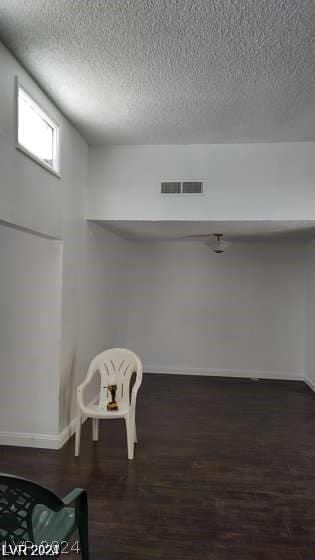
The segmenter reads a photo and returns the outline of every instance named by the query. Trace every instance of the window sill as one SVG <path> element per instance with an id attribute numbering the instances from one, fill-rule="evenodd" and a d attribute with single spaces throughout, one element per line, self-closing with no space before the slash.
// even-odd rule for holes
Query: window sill
<path id="1" fill-rule="evenodd" d="M 56 177 L 56 178 L 61 179 L 61 175 L 58 171 L 54 169 L 39 158 L 22 145 L 18 143 L 16 145 L 16 149 L 18 150 L 31 159 L 37 164 L 39 165 Z"/>

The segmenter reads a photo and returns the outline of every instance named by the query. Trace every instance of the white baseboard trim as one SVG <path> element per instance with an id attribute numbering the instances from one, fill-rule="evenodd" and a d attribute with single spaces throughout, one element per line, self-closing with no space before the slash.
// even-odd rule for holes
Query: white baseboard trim
<path id="1" fill-rule="evenodd" d="M 31 447 L 34 448 L 58 449 L 59 438 L 58 435 L 42 434 L 29 433 L 13 432 L 0 432 L 0 445 L 7 446 Z"/>
<path id="2" fill-rule="evenodd" d="M 295 380 L 304 381 L 304 374 L 301 372 L 275 372 L 251 370 L 235 370 L 208 368 L 192 368 L 168 366 L 169 367 L 161 366 L 145 366 L 143 370 L 147 373 L 159 373 L 164 374 L 185 375 L 206 376 L 229 377 L 242 378 L 267 379 L 290 380 Z"/>
<path id="3" fill-rule="evenodd" d="M 315 392 L 315 382 L 310 379 L 306 374 L 304 377 L 304 381 L 307 386 L 314 392 Z"/>
<path id="4" fill-rule="evenodd" d="M 7 446 L 14 446 L 25 447 L 40 448 L 56 450 L 61 449 L 66 442 L 68 441 L 75 431 L 75 417 L 62 431 L 55 435 L 45 434 L 10 432 L 0 432 L 0 445 Z M 94 404 L 98 397 L 96 397 L 88 404 Z M 82 424 L 88 419 L 84 416 L 82 420 Z"/>
<path id="5" fill-rule="evenodd" d="M 75 418 L 59 433 L 58 440 L 58 445 L 57 449 L 61 449 L 65 444 L 72 436 L 75 432 L 75 428 L 76 420 Z M 83 418 L 81 423 L 84 423 L 87 418 Z"/>
<path id="6" fill-rule="evenodd" d="M 72 436 L 75 432 L 75 430 L 76 418 L 75 418 L 71 420 L 71 422 L 59 433 L 58 440 L 58 445 L 57 449 L 61 449 L 65 444 Z M 95 396 L 88 404 L 88 406 L 95 404 L 97 402 L 98 396 Z M 84 416 L 82 418 L 82 424 L 89 418 Z"/>

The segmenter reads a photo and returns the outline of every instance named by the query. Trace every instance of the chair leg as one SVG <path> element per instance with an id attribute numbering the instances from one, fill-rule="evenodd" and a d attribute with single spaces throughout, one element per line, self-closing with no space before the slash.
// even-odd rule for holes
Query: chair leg
<path id="1" fill-rule="evenodd" d="M 88 511 L 87 496 L 85 492 L 81 497 L 79 507 L 79 511 L 76 511 L 77 525 L 78 530 L 79 534 L 81 554 L 81 560 L 89 560 L 89 546 L 88 523 Z"/>
<path id="2" fill-rule="evenodd" d="M 135 443 L 138 443 L 137 431 L 136 426 L 136 422 L 134 422 L 134 439 Z"/>
<path id="3" fill-rule="evenodd" d="M 79 454 L 80 448 L 81 424 L 81 414 L 79 413 L 77 414 L 76 423 L 75 442 L 75 454 L 76 458 Z"/>
<path id="4" fill-rule="evenodd" d="M 99 437 L 99 421 L 97 418 L 93 418 L 92 421 L 92 433 L 93 441 L 98 441 Z"/>
<path id="5" fill-rule="evenodd" d="M 127 437 L 128 457 L 129 460 L 133 460 L 134 456 L 134 424 L 133 417 L 129 416 L 125 418 Z"/>
<path id="6" fill-rule="evenodd" d="M 89 560 L 89 548 L 88 533 L 87 520 L 82 519 L 79 525 L 78 529 L 80 541 L 81 555 L 81 559 L 84 560 Z"/>

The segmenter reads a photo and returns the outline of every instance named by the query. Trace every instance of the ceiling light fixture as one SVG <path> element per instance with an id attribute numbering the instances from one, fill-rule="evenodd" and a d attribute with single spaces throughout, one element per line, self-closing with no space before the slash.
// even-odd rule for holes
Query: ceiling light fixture
<path id="1" fill-rule="evenodd" d="M 231 244 L 223 239 L 223 234 L 221 233 L 215 233 L 212 238 L 210 238 L 206 241 L 206 245 L 210 247 L 216 254 L 222 254 L 224 251 Z"/>

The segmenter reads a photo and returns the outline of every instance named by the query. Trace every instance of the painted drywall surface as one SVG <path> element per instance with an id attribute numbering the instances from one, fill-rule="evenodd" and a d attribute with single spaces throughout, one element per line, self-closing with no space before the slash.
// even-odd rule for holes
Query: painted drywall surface
<path id="1" fill-rule="evenodd" d="M 307 259 L 307 307 L 306 330 L 306 346 L 305 350 L 306 354 L 305 375 L 313 386 L 313 390 L 315 390 L 315 240 L 308 246 Z"/>
<path id="2" fill-rule="evenodd" d="M 63 233 L 64 192 L 70 187 L 73 178 L 73 170 L 77 165 L 80 169 L 80 151 L 76 153 L 74 145 L 80 143 L 85 143 L 73 127 L 47 98 L 7 49 L 0 42 L 0 220 L 54 237 L 61 238 Z M 61 126 L 61 179 L 59 179 L 21 152 L 16 149 L 16 100 L 15 96 L 16 76 L 35 99 Z"/>
<path id="3" fill-rule="evenodd" d="M 78 260 L 74 263 L 72 259 L 76 249 L 72 249 L 70 262 L 65 265 L 69 268 L 68 275 L 64 282 L 64 296 L 68 293 L 63 312 L 63 356 L 60 392 L 60 430 L 64 429 L 75 416 L 76 408 L 76 388 L 78 384 L 85 376 L 90 361 L 95 355 L 109 347 L 126 345 L 127 317 L 127 282 L 126 265 L 130 243 L 92 223 L 88 223 L 85 231 L 78 231 L 78 236 L 73 240 L 73 244 L 81 243 L 84 248 L 84 252 L 78 252 Z M 94 385 L 86 396 L 87 401 L 93 397 Z"/>
<path id="4" fill-rule="evenodd" d="M 127 272 L 126 268 L 131 244 L 127 241 L 97 225 L 89 222 L 87 232 L 86 261 L 86 297 L 83 302 L 84 312 L 84 319 L 87 335 L 86 344 L 90 349 L 90 359 L 98 352 L 103 351 L 108 345 L 119 345 L 123 346 L 126 342 L 127 324 L 127 301 L 128 295 Z M 100 323 L 95 331 L 98 331 L 98 339 L 93 336 L 93 328 L 96 316 Z"/>
<path id="5" fill-rule="evenodd" d="M 56 435 L 58 428 L 57 420 L 60 335 L 61 291 L 61 243 L 36 236 L 0 225 L 0 252 L 1 272 L 0 297 L 0 435 L 6 432 L 15 433 Z"/>
<path id="6" fill-rule="evenodd" d="M 69 122 L 65 119 L 6 49 L 0 44 L 0 219 L 12 225 L 32 230 L 37 233 L 60 238 L 58 261 L 51 252 L 49 242 L 28 234 L 28 251 L 32 254 L 37 251 L 38 243 L 46 243 L 47 253 L 45 263 L 47 271 L 53 266 L 60 267 L 54 271 L 59 279 L 55 294 L 51 295 L 53 280 L 42 272 L 38 275 L 30 299 L 35 315 L 45 313 L 52 305 L 55 312 L 59 312 L 59 336 L 58 343 L 53 342 L 48 353 L 50 366 L 44 367 L 39 381 L 37 369 L 30 377 L 31 396 L 36 395 L 36 405 L 39 411 L 34 415 L 34 407 L 23 407 L 21 393 L 15 392 L 16 382 L 15 377 L 0 379 L 0 390 L 6 405 L 2 410 L 0 432 L 19 432 L 46 435 L 52 433 L 58 440 L 58 435 L 74 417 L 75 407 L 75 388 L 85 374 L 90 359 L 98 352 L 109 346 L 124 344 L 122 333 L 127 324 L 122 318 L 123 303 L 126 293 L 121 284 L 125 279 L 122 256 L 126 242 L 85 221 L 84 212 L 88 149 L 86 143 Z M 61 180 L 55 177 L 15 148 L 15 79 L 17 75 L 24 86 L 61 126 Z M 8 368 L 19 370 L 13 346 L 7 345 L 5 359 L 0 352 L 0 372 L 6 372 Z M 41 362 L 41 348 L 47 349 L 44 333 L 36 332 L 37 348 L 31 348 L 33 359 Z M 12 422 L 12 412 L 21 403 L 23 426 L 18 422 Z M 0 296 L 6 302 L 7 290 L 1 279 Z M 41 402 L 47 413 L 47 420 L 41 422 Z M 0 320 L 0 330 L 5 329 L 6 315 L 1 315 Z M 9 227 L 12 237 L 23 234 Z M 22 337 L 22 330 L 17 329 L 16 337 Z M 53 395 L 47 406 L 47 394 Z M 30 334 L 26 333 L 24 340 L 28 341 Z M 26 318 L 23 322 L 24 329 L 27 322 Z"/>
<path id="7" fill-rule="evenodd" d="M 89 180 L 87 194 L 87 217 L 91 219 L 186 220 L 218 220 L 315 219 L 315 142 L 300 143 L 213 145 L 124 146 L 108 147 L 90 146 L 89 151 Z M 160 181 L 178 179 L 201 179 L 205 181 L 206 195 L 197 197 L 160 196 Z"/>
<path id="8" fill-rule="evenodd" d="M 73 420 L 76 410 L 76 388 L 85 376 L 89 362 L 96 354 L 113 345 L 122 345 L 122 334 L 125 324 L 121 316 L 123 303 L 127 298 L 127 291 L 124 285 L 125 274 L 123 269 L 124 253 L 127 242 L 96 225 L 88 222 L 84 219 L 85 200 L 85 190 L 87 182 L 87 164 L 88 152 L 86 144 L 79 135 L 73 135 L 67 128 L 64 132 L 65 145 L 64 162 L 68 179 L 63 188 L 62 233 L 63 242 L 62 295 L 62 338 L 61 349 L 59 430 L 61 431 Z"/>
<path id="9" fill-rule="evenodd" d="M 62 229 L 63 247 L 62 274 L 62 329 L 61 348 L 60 385 L 59 389 L 60 397 L 59 422 L 62 430 L 65 426 L 65 420 L 70 420 L 69 396 L 74 391 L 80 377 L 80 369 L 78 361 L 78 349 L 80 344 L 81 324 L 81 308 L 84 297 L 83 286 L 84 281 L 83 277 L 85 261 L 86 225 L 84 218 L 84 190 L 86 185 L 87 161 L 87 147 L 84 141 L 78 136 L 71 135 L 65 143 L 66 152 L 64 157 L 69 179 L 63 189 Z M 67 128 L 63 135 L 69 134 Z"/>
<path id="10" fill-rule="evenodd" d="M 49 374 L 52 382 L 51 391 L 58 395 L 62 383 L 71 383 L 70 370 L 68 363 L 79 328 L 78 317 L 79 298 L 77 285 L 80 281 L 80 267 L 85 249 L 84 245 L 86 224 L 84 220 L 84 189 L 86 185 L 87 161 L 87 145 L 70 123 L 66 120 L 4 46 L 0 45 L 0 167 L 1 171 L 0 186 L 0 219 L 13 225 L 31 230 L 38 233 L 62 239 L 61 248 L 61 257 L 58 262 L 60 282 L 58 286 L 58 296 L 62 304 L 62 314 L 59 318 L 59 327 L 61 334 L 54 355 L 50 355 L 50 361 L 54 366 L 53 375 Z M 15 148 L 15 121 L 16 117 L 15 98 L 16 77 L 43 108 L 60 124 L 61 178 L 55 177 Z M 49 282 L 45 276 L 41 275 L 41 284 L 38 294 L 47 294 L 47 301 L 40 297 L 36 300 L 34 291 L 33 306 L 39 313 L 50 305 Z M 11 387 L 1 385 L 1 392 L 7 393 L 7 402 L 10 408 L 15 406 L 13 400 L 11 405 Z M 59 403 L 57 398 L 54 411 L 55 434 L 59 429 Z M 46 395 L 42 390 L 42 386 L 38 385 L 37 392 L 38 402 L 45 402 Z M 32 418 L 31 410 L 25 418 L 25 432 Z M 10 413 L 6 420 L 8 432 L 14 430 L 14 424 L 10 427 Z M 32 234 L 28 243 L 36 248 L 37 240 Z M 43 433 L 44 424 L 39 423 L 35 431 Z M 42 346 L 40 333 L 38 339 L 38 347 Z M 44 379 L 48 373 L 42 371 Z M 1 360 L 1 368 L 6 366 Z M 34 372 L 33 383 L 37 379 Z M 47 259 L 47 267 L 51 266 Z M 15 359 L 12 354 L 12 363 Z M 2 295 L 2 285 L 0 291 Z"/>
<path id="11" fill-rule="evenodd" d="M 133 265 L 129 280 L 128 344 L 138 352 L 144 362 L 145 370 L 185 373 L 210 371 L 238 375 L 253 373 L 288 377 L 302 376 L 304 367 L 305 275 L 305 250 L 303 246 L 233 245 L 224 255 L 215 255 L 200 243 L 133 243 Z"/>

